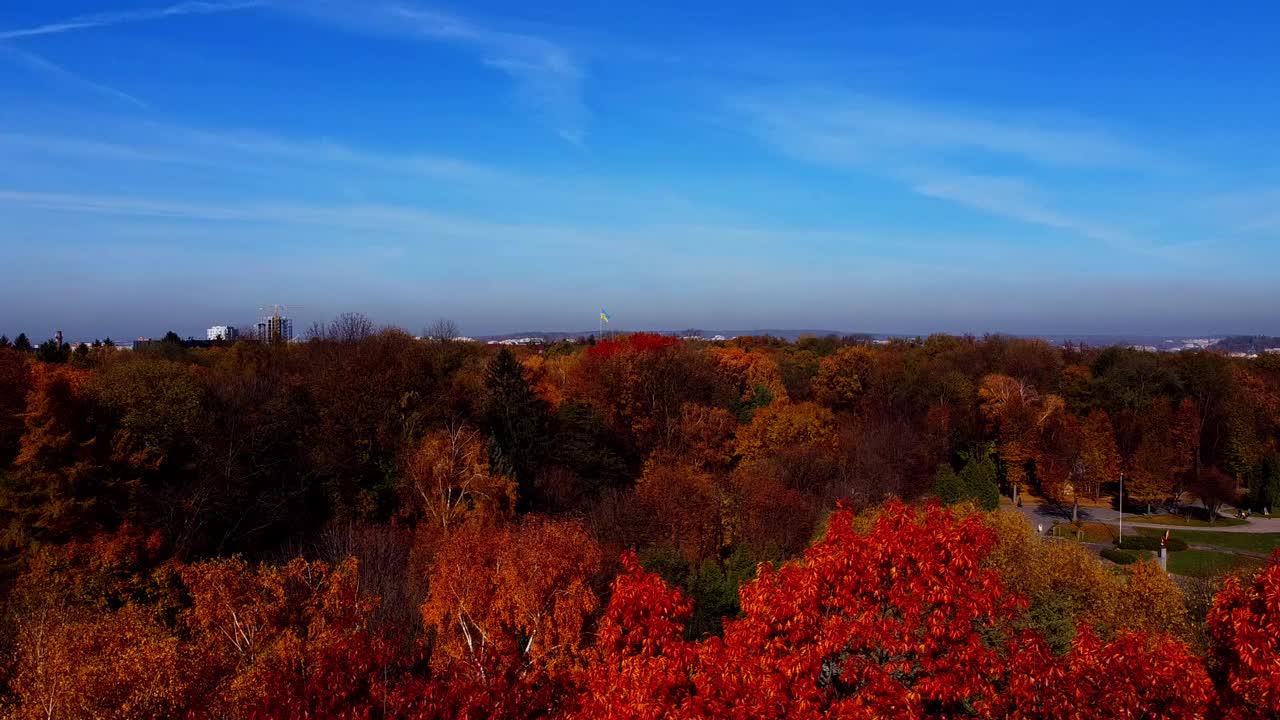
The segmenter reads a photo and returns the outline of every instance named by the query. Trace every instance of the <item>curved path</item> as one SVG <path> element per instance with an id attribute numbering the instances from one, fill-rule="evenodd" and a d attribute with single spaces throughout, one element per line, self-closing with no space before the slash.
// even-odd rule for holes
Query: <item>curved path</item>
<path id="1" fill-rule="evenodd" d="M 1269 518 L 1253 515 L 1244 525 L 1218 526 L 1197 526 L 1154 524 L 1140 521 L 1145 515 L 1127 512 L 1122 515 L 1126 523 L 1126 533 L 1130 527 L 1175 530 L 1191 532 L 1206 531 L 1233 533 L 1280 533 L 1280 515 Z M 1065 511 L 1057 507 L 1044 504 L 1024 504 L 1018 511 L 1028 518 L 1032 525 L 1043 524 L 1047 527 L 1056 522 L 1070 521 L 1070 508 Z M 1102 507 L 1080 507 L 1078 513 L 1079 519 L 1084 522 L 1096 522 L 1118 526 L 1122 514 L 1116 509 Z"/>

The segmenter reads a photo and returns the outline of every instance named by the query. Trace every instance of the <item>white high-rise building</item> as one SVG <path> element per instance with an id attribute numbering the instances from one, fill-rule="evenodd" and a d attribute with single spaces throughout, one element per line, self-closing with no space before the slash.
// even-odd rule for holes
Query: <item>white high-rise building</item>
<path id="1" fill-rule="evenodd" d="M 212 341 L 225 341 L 229 342 L 235 340 L 238 334 L 236 327 L 219 325 L 208 328 L 207 333 L 207 340 Z"/>
<path id="2" fill-rule="evenodd" d="M 290 342 L 293 338 L 293 328 L 291 318 L 276 314 L 260 321 L 256 327 L 259 340 L 266 342 Z"/>

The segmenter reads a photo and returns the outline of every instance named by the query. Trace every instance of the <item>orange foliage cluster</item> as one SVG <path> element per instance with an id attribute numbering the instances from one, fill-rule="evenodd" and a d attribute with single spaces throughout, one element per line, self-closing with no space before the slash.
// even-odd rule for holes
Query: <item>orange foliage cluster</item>
<path id="1" fill-rule="evenodd" d="M 235 559 L 185 566 L 180 575 L 192 602 L 173 630 L 135 605 L 93 611 L 51 607 L 27 616 L 17 635 L 13 717 L 62 717 L 425 718 L 735 718 L 956 717 L 1086 719 L 1112 717 L 1117 708 L 1135 718 L 1275 717 L 1280 684 L 1276 632 L 1280 624 L 1280 565 L 1273 565 L 1252 581 L 1230 580 L 1209 615 L 1215 675 L 1182 640 L 1158 633 L 1121 632 L 1106 642 L 1084 625 L 1065 654 L 1055 655 L 1039 636 L 1018 626 L 1025 599 L 1007 589 L 1003 576 L 985 563 L 998 538 L 979 515 L 960 516 L 935 504 L 920 508 L 893 502 L 865 524 L 844 508 L 830 516 L 826 533 L 798 558 L 775 569 L 765 564 L 742 589 L 742 615 L 726 622 L 723 637 L 689 639 L 685 633 L 694 604 L 626 553 L 598 620 L 592 620 L 597 596 L 588 583 L 600 558 L 580 524 L 535 519 L 507 528 L 468 527 L 438 556 L 422 618 L 435 633 L 430 669 L 421 664 L 422 652 L 379 631 L 369 622 L 376 599 L 360 592 L 357 566 L 295 560 L 281 566 L 252 566 Z"/>

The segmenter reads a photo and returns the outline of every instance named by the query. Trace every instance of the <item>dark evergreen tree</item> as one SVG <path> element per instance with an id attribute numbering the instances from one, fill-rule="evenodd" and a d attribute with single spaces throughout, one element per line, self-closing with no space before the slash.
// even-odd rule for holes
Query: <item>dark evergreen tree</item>
<path id="1" fill-rule="evenodd" d="M 604 487 L 622 487 L 632 476 L 633 469 L 628 466 L 621 440 L 609 428 L 603 417 L 590 405 L 582 402 L 568 401 L 556 410 L 552 461 L 570 469 L 583 481 L 589 494 L 594 494 Z"/>
<path id="2" fill-rule="evenodd" d="M 56 364 L 66 362 L 70 353 L 70 345 L 65 343 L 60 344 L 55 340 L 50 339 L 45 341 L 37 348 L 36 353 L 37 359 L 43 362 Z"/>
<path id="3" fill-rule="evenodd" d="M 1263 460 L 1259 468 L 1252 478 L 1250 503 L 1255 510 L 1261 511 L 1265 509 L 1269 511 L 1280 505 L 1280 457 L 1271 454 Z"/>
<path id="4" fill-rule="evenodd" d="M 19 333 L 19 334 L 14 341 L 14 349 L 23 352 L 29 352 L 33 349 L 30 341 L 24 333 Z"/>
<path id="5" fill-rule="evenodd" d="M 524 374 L 524 368 L 510 349 L 505 347 L 489 362 L 486 374 L 485 418 L 491 434 L 493 449 L 491 456 L 495 469 L 512 474 L 517 481 L 519 503 L 526 509 L 537 504 L 535 474 L 548 449 L 548 420 L 549 410 L 545 402 L 534 393 Z"/>
<path id="6" fill-rule="evenodd" d="M 0 334 L 0 349 L 9 348 L 12 344 L 7 335 Z"/>
<path id="7" fill-rule="evenodd" d="M 941 502 L 946 505 L 952 505 L 960 502 L 965 499 L 964 488 L 957 474 L 949 463 L 942 463 L 937 467 L 931 492 Z"/>
<path id="8" fill-rule="evenodd" d="M 962 453 L 961 457 L 967 462 L 957 474 L 949 463 L 940 464 L 936 473 L 932 492 L 942 503 L 950 505 L 965 501 L 971 501 L 986 510 L 994 510 L 998 508 L 1000 495 L 997 479 L 997 468 L 993 455 L 993 450 L 989 447 L 980 454 Z"/>
<path id="9" fill-rule="evenodd" d="M 999 506 L 1000 494 L 998 482 L 998 470 L 994 457 L 994 448 L 989 446 L 980 454 L 964 454 L 966 461 L 958 476 L 965 495 L 983 509 L 994 510 Z"/>

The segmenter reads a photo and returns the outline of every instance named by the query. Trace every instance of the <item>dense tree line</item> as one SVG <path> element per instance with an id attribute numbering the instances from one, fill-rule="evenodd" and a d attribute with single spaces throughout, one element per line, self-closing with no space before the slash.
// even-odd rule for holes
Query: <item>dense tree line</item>
<path id="1" fill-rule="evenodd" d="M 641 334 L 515 350 L 459 341 L 446 322 L 421 340 L 348 314 L 292 345 L 245 342 L 199 350 L 164 341 L 130 353 L 105 344 L 65 351 L 0 342 L 0 536 L 6 604 L 4 692 L 13 717 L 1083 717 L 1100 696 L 1121 697 L 1147 717 L 1266 716 L 1280 709 L 1275 632 L 1280 570 L 1234 581 L 1202 609 L 1149 564 L 1111 572 L 1079 548 L 1041 543 L 1017 517 L 989 511 L 1029 490 L 1072 509 L 1081 499 L 1109 496 L 1122 472 L 1132 503 L 1158 505 L 1175 499 L 1270 508 L 1280 493 L 1280 358 L 1052 346 L 1032 340 L 941 336 L 876 345 L 863 338 L 748 338 L 712 343 Z M 934 495 L 957 510 L 901 504 Z"/>

